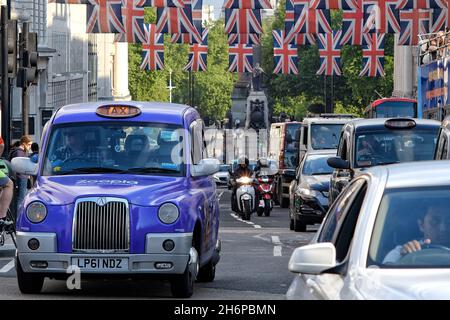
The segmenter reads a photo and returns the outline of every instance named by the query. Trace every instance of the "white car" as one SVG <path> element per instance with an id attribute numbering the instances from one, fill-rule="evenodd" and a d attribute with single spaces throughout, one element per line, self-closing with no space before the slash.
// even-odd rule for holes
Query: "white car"
<path id="1" fill-rule="evenodd" d="M 220 167 L 219 172 L 215 173 L 213 176 L 214 179 L 217 184 L 227 185 L 229 178 L 229 174 L 228 170 L 230 169 L 230 165 L 220 165 Z"/>
<path id="2" fill-rule="evenodd" d="M 331 207 L 318 232 L 310 244 L 295 249 L 289 261 L 289 270 L 297 274 L 287 293 L 287 299 L 450 299 L 450 161 L 426 161 L 374 167 L 354 179 L 341 193 Z"/>

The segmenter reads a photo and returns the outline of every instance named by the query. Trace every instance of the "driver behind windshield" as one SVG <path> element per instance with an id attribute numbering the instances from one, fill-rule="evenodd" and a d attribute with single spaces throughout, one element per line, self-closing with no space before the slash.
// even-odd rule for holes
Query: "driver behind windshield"
<path id="1" fill-rule="evenodd" d="M 80 162 L 88 162 L 93 163 L 96 165 L 100 164 L 101 155 L 99 151 L 93 146 L 85 142 L 85 137 L 86 133 L 81 129 L 75 129 L 71 128 L 64 132 L 64 145 L 55 151 L 54 157 L 58 163 L 60 160 L 62 163 L 73 162 L 73 163 Z"/>
<path id="2" fill-rule="evenodd" d="M 433 206 L 428 208 L 424 215 L 417 220 L 418 227 L 422 235 L 420 238 L 411 240 L 403 244 L 399 245 L 389 252 L 383 260 L 383 264 L 391 263 L 395 263 L 403 257 L 409 254 L 423 249 L 443 246 L 450 249 L 450 215 L 448 211 L 448 206 L 441 205 L 443 206 Z"/>

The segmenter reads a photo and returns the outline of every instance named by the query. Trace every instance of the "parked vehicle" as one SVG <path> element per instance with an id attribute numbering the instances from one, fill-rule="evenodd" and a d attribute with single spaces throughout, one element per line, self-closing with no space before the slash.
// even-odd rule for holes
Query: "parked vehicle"
<path id="1" fill-rule="evenodd" d="M 303 159 L 297 171 L 296 179 L 293 180 L 290 187 L 290 229 L 304 232 L 309 224 L 321 223 L 328 209 L 328 201 L 330 180 L 333 169 L 327 163 L 327 159 L 336 155 L 336 151 L 326 150 L 321 150 L 317 151 L 310 151 Z"/>
<path id="2" fill-rule="evenodd" d="M 219 207 L 213 175 L 219 168 L 219 160 L 207 158 L 203 137 L 204 125 L 195 108 L 174 104 L 138 102 L 103 102 L 78 104 L 61 107 L 44 126 L 41 144 L 42 148 L 38 164 L 32 163 L 29 158 L 15 158 L 12 163 L 14 169 L 19 172 L 36 176 L 35 185 L 29 192 L 20 208 L 17 223 L 17 251 L 15 261 L 19 288 L 22 293 L 40 293 L 45 278 L 66 278 L 71 266 L 79 268 L 82 275 L 105 278 L 121 275 L 127 278 L 153 276 L 170 279 L 172 294 L 177 297 L 190 297 L 193 293 L 195 280 L 212 281 L 215 276 L 215 266 L 219 260 L 220 242 L 218 237 L 219 219 Z M 159 145 L 151 147 L 150 138 L 154 139 Z"/>
<path id="3" fill-rule="evenodd" d="M 345 186 L 362 171 L 369 167 L 402 162 L 429 160 L 433 159 L 440 122 L 434 120 L 402 118 L 382 119 L 375 119 L 355 120 L 348 123 L 343 128 L 336 157 L 328 159 L 328 164 L 335 169 L 332 175 L 330 187 L 329 201 L 330 205 Z"/>
<path id="4" fill-rule="evenodd" d="M 377 299 L 393 300 L 404 299 L 450 299 L 450 212 L 447 207 L 450 200 L 450 161 L 428 161 L 420 163 L 414 162 L 369 168 L 351 182 L 341 193 L 331 207 L 319 230 L 310 244 L 295 249 L 289 261 L 289 270 L 297 274 L 287 292 L 287 299 Z"/>
<path id="5" fill-rule="evenodd" d="M 219 172 L 215 173 L 213 176 L 214 179 L 217 184 L 222 185 L 228 184 L 229 176 L 229 171 L 231 166 L 229 165 L 223 164 L 225 165 L 220 165 L 220 167 Z"/>
<path id="6" fill-rule="evenodd" d="M 279 170 L 277 175 L 274 180 L 275 185 L 274 186 L 275 196 L 274 200 L 284 208 L 288 207 L 289 203 L 289 184 L 295 176 L 295 170 L 298 163 L 299 142 L 296 138 L 301 127 L 301 122 L 286 122 L 282 123 L 274 123 L 271 125 L 269 142 L 269 158 L 276 162 Z"/>

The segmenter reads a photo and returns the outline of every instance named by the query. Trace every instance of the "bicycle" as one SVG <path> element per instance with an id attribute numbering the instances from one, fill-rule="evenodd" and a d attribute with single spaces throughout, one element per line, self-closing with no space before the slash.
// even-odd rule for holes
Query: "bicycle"
<path id="1" fill-rule="evenodd" d="M 15 230 L 16 223 L 15 218 L 10 209 L 8 209 L 7 214 L 6 220 L 11 221 L 14 223 L 7 228 L 8 229 L 2 228 L 1 227 L 0 234 L 0 247 L 4 246 L 6 239 L 7 235 L 10 235 L 15 247 L 17 248 L 16 237 L 16 228 Z"/>

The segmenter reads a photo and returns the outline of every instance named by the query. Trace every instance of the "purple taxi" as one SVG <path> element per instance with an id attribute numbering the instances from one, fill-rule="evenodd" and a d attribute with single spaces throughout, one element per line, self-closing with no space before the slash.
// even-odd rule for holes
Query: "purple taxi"
<path id="1" fill-rule="evenodd" d="M 214 281 L 215 267 L 219 260 L 220 242 L 218 238 L 219 208 L 215 182 L 211 176 L 219 170 L 219 160 L 207 158 L 204 140 L 204 125 L 196 109 L 183 105 L 140 102 L 101 102 L 70 105 L 60 108 L 46 125 L 42 137 L 42 151 L 37 165 L 26 158 L 13 159 L 13 168 L 18 172 L 35 175 L 37 180 L 19 209 L 17 224 L 17 246 L 16 265 L 18 284 L 22 293 L 37 293 L 41 291 L 45 277 L 63 279 L 69 276 L 69 270 L 78 270 L 82 276 L 107 278 L 111 276 L 142 277 L 155 275 L 170 280 L 172 294 L 176 297 L 190 297 L 193 293 L 194 281 Z"/>

